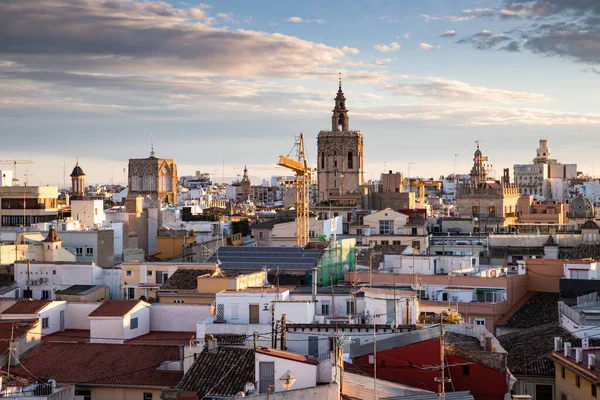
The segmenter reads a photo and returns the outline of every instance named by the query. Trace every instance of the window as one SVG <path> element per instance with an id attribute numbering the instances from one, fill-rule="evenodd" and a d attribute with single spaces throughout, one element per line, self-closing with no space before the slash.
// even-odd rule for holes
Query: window
<path id="1" fill-rule="evenodd" d="M 53 275 L 56 275 L 56 270 L 53 270 Z"/>
<path id="2" fill-rule="evenodd" d="M 91 400 L 91 390 L 87 389 L 81 390 L 83 389 L 76 389 L 75 392 L 75 396 L 81 397 L 84 400 Z"/>
<path id="3" fill-rule="evenodd" d="M 79 247 L 77 247 L 76 250 L 76 255 L 78 256 L 82 256 L 83 254 L 83 248 Z"/>
<path id="4" fill-rule="evenodd" d="M 135 318 L 131 318 L 130 323 L 130 329 L 133 330 L 138 328 L 138 319 L 136 316 Z"/>
<path id="5" fill-rule="evenodd" d="M 564 379 L 566 378 L 566 372 L 565 367 L 561 367 L 561 378 Z"/>
<path id="6" fill-rule="evenodd" d="M 382 240 L 381 243 L 381 245 L 389 245 L 389 241 L 385 240 Z"/>
<path id="7" fill-rule="evenodd" d="M 49 327 L 49 317 L 46 317 L 42 319 L 42 329 L 48 329 Z"/>
<path id="8" fill-rule="evenodd" d="M 42 299 L 49 299 L 50 297 L 50 291 L 48 290 L 42 290 Z"/>
<path id="9" fill-rule="evenodd" d="M 393 234 L 394 225 L 394 221 L 392 220 L 380 220 L 379 223 L 379 234 Z"/>
<path id="10" fill-rule="evenodd" d="M 496 211 L 496 207 L 494 206 L 489 206 L 489 216 L 495 216 Z"/>
<path id="11" fill-rule="evenodd" d="M 144 392 L 143 395 L 143 400 L 152 400 L 153 398 L 153 394 L 148 392 Z"/>
<path id="12" fill-rule="evenodd" d="M 324 169 L 325 169 L 325 154 L 323 151 L 321 154 L 321 168 Z"/>
<path id="13" fill-rule="evenodd" d="M 177 304 L 183 304 L 184 302 L 184 300 L 174 300 L 173 302 Z"/>
<path id="14" fill-rule="evenodd" d="M 598 397 L 597 396 L 597 387 L 593 382 L 591 385 L 591 396 L 594 398 Z"/>
<path id="15" fill-rule="evenodd" d="M 395 245 L 401 245 L 401 241 L 393 241 L 392 244 Z"/>
<path id="16" fill-rule="evenodd" d="M 417 250 L 420 250 L 420 241 L 412 241 L 412 247 Z"/>
<path id="17" fill-rule="evenodd" d="M 473 216 L 478 216 L 480 211 L 480 208 L 477 206 L 472 206 L 472 212 Z"/>
<path id="18" fill-rule="evenodd" d="M 239 317 L 239 305 L 237 304 L 232 304 L 231 307 L 231 319 L 238 319 Z"/>
<path id="19" fill-rule="evenodd" d="M 566 394 L 561 392 L 561 400 L 567 400 L 567 396 Z"/>
<path id="20" fill-rule="evenodd" d="M 155 276 L 156 274 L 156 283 L 159 284 L 165 283 L 168 278 L 168 272 L 160 271 L 156 271 Z"/>
<path id="21" fill-rule="evenodd" d="M 127 277 L 131 277 L 132 275 L 132 271 L 130 270 L 126 270 L 126 275 Z"/>
<path id="22" fill-rule="evenodd" d="M 576 387 L 578 388 L 582 387 L 581 386 L 580 376 L 578 375 L 576 375 Z"/>
<path id="23" fill-rule="evenodd" d="M 464 376 L 470 376 L 470 366 L 468 365 L 463 365 L 462 369 L 463 375 Z"/>
<path id="24" fill-rule="evenodd" d="M 89 256 L 93 256 L 93 248 L 86 248 L 86 255 Z"/>
<path id="25" fill-rule="evenodd" d="M 127 298 L 130 299 L 135 299 L 135 288 L 131 287 L 132 288 L 127 288 Z"/>
<path id="26" fill-rule="evenodd" d="M 348 169 L 353 169 L 353 154 L 354 153 L 350 152 L 348 154 Z"/>
<path id="27" fill-rule="evenodd" d="M 264 237 L 264 232 L 260 231 L 259 234 L 259 239 L 263 239 Z"/>
<path id="28" fill-rule="evenodd" d="M 483 326 L 487 325 L 486 324 L 486 322 L 484 318 L 475 318 L 474 321 L 474 325 Z"/>
<path id="29" fill-rule="evenodd" d="M 147 271 L 147 276 L 152 276 L 152 271 L 150 270 Z"/>
<path id="30" fill-rule="evenodd" d="M 322 302 L 321 307 L 321 315 L 329 315 L 329 302 Z"/>
<path id="31" fill-rule="evenodd" d="M 354 315 L 355 313 L 355 305 L 354 301 L 350 300 L 352 301 L 347 301 L 346 304 L 347 315 Z"/>

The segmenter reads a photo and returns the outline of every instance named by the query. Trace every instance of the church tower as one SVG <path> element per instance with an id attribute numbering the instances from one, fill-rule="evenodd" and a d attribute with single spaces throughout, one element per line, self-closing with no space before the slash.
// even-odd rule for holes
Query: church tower
<path id="1" fill-rule="evenodd" d="M 250 180 L 248 171 L 246 165 L 244 168 L 244 172 L 243 177 L 241 181 L 241 187 L 242 201 L 252 200 L 251 199 L 251 182 Z"/>
<path id="2" fill-rule="evenodd" d="M 350 131 L 348 111 L 340 77 L 338 91 L 335 99 L 335 106 L 332 112 L 332 122 L 331 131 L 320 131 L 317 138 L 317 146 L 318 160 L 317 164 L 318 192 L 318 201 L 325 201 L 341 199 L 348 200 L 355 197 L 359 199 L 361 195 L 360 188 L 364 184 L 363 163 L 363 137 L 361 131 Z"/>
<path id="3" fill-rule="evenodd" d="M 79 164 L 77 159 L 76 165 L 70 175 L 72 182 L 72 189 L 70 198 L 73 200 L 79 200 L 85 198 L 85 174 Z"/>

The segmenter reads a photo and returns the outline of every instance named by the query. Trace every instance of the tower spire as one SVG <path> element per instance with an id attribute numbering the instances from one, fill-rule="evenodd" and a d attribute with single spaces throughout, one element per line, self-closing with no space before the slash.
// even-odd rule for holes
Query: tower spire
<path id="1" fill-rule="evenodd" d="M 341 91 L 342 85 L 342 74 L 340 70 L 339 75 L 339 88 Z"/>
<path id="2" fill-rule="evenodd" d="M 151 148 L 150 157 L 155 157 L 155 154 L 153 146 L 153 136 L 151 133 Z"/>

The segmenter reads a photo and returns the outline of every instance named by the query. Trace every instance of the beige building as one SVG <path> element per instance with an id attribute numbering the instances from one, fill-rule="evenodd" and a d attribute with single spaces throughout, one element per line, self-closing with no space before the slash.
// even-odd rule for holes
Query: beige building
<path id="1" fill-rule="evenodd" d="M 218 266 L 213 263 L 194 263 L 146 262 L 130 262 L 121 264 L 121 278 L 123 294 L 123 299 L 138 299 L 143 296 L 147 299 L 155 299 L 157 296 L 157 292 L 164 283 L 179 269 L 188 269 L 217 270 Z"/>
<path id="2" fill-rule="evenodd" d="M 379 245 L 403 245 L 410 246 L 419 251 L 426 251 L 429 245 L 429 235 L 424 224 L 418 223 L 411 223 L 408 216 L 388 208 L 363 217 L 363 225 L 351 227 L 362 231 L 362 245 L 368 245 L 372 244 Z"/>
<path id="3" fill-rule="evenodd" d="M 262 247 L 296 247 L 297 243 L 296 238 L 296 220 L 275 220 L 256 224 L 251 227 L 253 236 L 257 241 L 257 246 Z M 328 219 L 314 216 L 309 218 L 309 241 L 318 241 L 320 236 L 325 235 L 328 237 L 334 233 L 338 234 L 342 234 L 342 217 L 339 216 Z"/>
<path id="4" fill-rule="evenodd" d="M 1 226 L 29 226 L 33 223 L 48 222 L 58 219 L 58 210 L 57 206 L 58 190 L 57 186 L 4 186 L 0 188 L 0 220 Z"/>
<path id="5" fill-rule="evenodd" d="M 110 287 L 102 285 L 74 285 L 72 286 L 55 292 L 56 296 L 56 300 L 62 300 L 72 302 L 98 302 L 110 299 L 109 288 Z"/>
<path id="6" fill-rule="evenodd" d="M 77 262 L 76 255 L 63 247 L 63 241 L 52 226 L 46 238 L 40 232 L 32 233 L 23 233 L 18 235 L 14 244 L 4 244 L 0 245 L 0 265 L 5 265 L 12 264 L 18 261 L 30 260 L 40 262 Z"/>
<path id="7" fill-rule="evenodd" d="M 568 223 L 567 212 L 567 208 L 565 204 L 557 202 L 550 202 L 544 203 L 536 202 L 532 196 L 521 196 L 518 201 L 517 209 L 518 213 L 518 223 L 525 224 L 563 224 Z"/>
<path id="8" fill-rule="evenodd" d="M 360 197 L 361 187 L 364 183 L 363 166 L 363 137 L 361 131 L 350 131 L 349 126 L 348 110 L 345 103 L 346 101 L 340 82 L 332 117 L 332 129 L 328 131 L 320 131 L 317 138 L 318 163 L 317 167 L 318 189 L 318 201 L 344 200 L 346 196 L 355 197 Z"/>
<path id="9" fill-rule="evenodd" d="M 245 274 L 225 273 L 218 269 L 214 270 L 196 269 L 178 269 L 162 286 L 158 293 L 159 302 L 166 303 L 205 304 L 212 305 L 216 299 L 216 294 L 224 290 L 241 290 L 251 287 L 264 287 L 267 283 L 267 271 L 259 271 L 252 273 Z"/>

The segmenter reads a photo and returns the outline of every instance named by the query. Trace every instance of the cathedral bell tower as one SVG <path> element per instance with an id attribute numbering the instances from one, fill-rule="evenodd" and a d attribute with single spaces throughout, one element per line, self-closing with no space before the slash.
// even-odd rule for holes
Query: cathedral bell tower
<path id="1" fill-rule="evenodd" d="M 349 129 L 349 120 L 346 102 L 340 78 L 331 121 L 332 121 L 331 130 L 320 131 L 317 137 L 318 162 L 317 167 L 318 189 L 318 201 L 324 201 L 337 200 L 345 202 L 358 202 L 361 196 L 361 187 L 364 183 L 363 168 L 363 134 L 359 131 Z"/>

